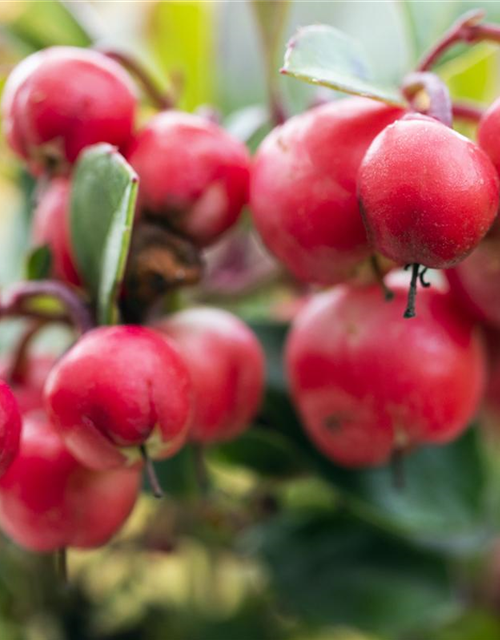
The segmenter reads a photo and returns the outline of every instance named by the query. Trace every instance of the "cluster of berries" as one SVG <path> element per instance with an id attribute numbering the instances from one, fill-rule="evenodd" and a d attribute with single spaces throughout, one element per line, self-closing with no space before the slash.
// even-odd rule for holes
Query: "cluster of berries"
<path id="1" fill-rule="evenodd" d="M 14 541 L 30 549 L 45 551 L 69 547 L 91 547 L 103 544 L 121 527 L 137 499 L 143 462 L 172 456 L 187 440 L 205 445 L 235 437 L 248 425 L 261 403 L 265 359 L 255 335 L 240 319 L 225 311 L 209 308 L 191 308 L 157 320 L 149 327 L 131 324 L 95 328 L 85 333 L 58 361 L 32 357 L 9 378 L 12 390 L 3 382 L 0 388 L 0 526 Z M 151 224 L 199 250 L 211 244 L 236 221 L 248 197 L 250 159 L 245 146 L 208 119 L 173 110 L 156 115 L 138 133 L 134 131 L 137 103 L 133 82 L 119 64 L 100 52 L 57 46 L 28 57 L 10 74 L 3 97 L 3 121 L 7 141 L 40 183 L 33 224 L 34 244 L 49 245 L 52 257 L 52 276 L 85 293 L 85 284 L 75 259 L 70 230 L 70 198 L 72 169 L 82 150 L 100 141 L 115 145 L 137 172 L 140 184 L 135 226 Z"/>
<path id="2" fill-rule="evenodd" d="M 325 454 L 341 465 L 356 467 L 379 465 L 420 444 L 449 442 L 465 429 L 483 397 L 487 365 L 485 351 L 477 323 L 486 321 L 500 329 L 500 310 L 496 288 L 500 270 L 498 228 L 500 149 L 500 99 L 479 120 L 477 145 L 436 118 L 356 96 L 319 106 L 292 118 L 271 132 L 257 151 L 252 175 L 250 201 L 254 222 L 268 248 L 297 278 L 314 285 L 339 285 L 307 302 L 294 321 L 287 345 L 286 364 L 292 394 L 310 437 Z M 408 304 L 400 273 L 386 278 L 386 301 L 372 279 L 398 266 L 412 267 L 412 283 Z M 423 275 L 428 268 L 443 269 L 446 277 L 429 289 Z M 414 307 L 417 281 L 425 287 L 419 295 L 417 318 Z"/>

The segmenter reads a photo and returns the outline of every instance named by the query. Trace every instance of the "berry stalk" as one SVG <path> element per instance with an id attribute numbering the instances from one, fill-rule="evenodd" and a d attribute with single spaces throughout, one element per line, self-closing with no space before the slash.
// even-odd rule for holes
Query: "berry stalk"
<path id="1" fill-rule="evenodd" d="M 466 13 L 456 21 L 442 37 L 421 59 L 416 68 L 417 71 L 426 71 L 433 67 L 446 52 L 453 46 L 459 43 L 465 43 L 474 44 L 484 41 L 500 43 L 500 26 L 488 23 L 480 24 L 486 13 L 482 10 L 474 10 Z"/>

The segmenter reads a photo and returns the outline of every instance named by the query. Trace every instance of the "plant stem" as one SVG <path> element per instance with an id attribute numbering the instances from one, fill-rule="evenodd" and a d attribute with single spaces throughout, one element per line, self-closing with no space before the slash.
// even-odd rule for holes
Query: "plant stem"
<path id="1" fill-rule="evenodd" d="M 49 280 L 42 280 L 38 281 L 25 281 L 10 287 L 4 295 L 0 311 L 0 316 L 9 315 L 24 315 L 23 303 L 33 298 L 41 296 L 49 296 L 57 299 L 66 307 L 67 313 L 74 327 L 82 334 L 92 329 L 95 325 L 88 309 L 81 297 L 70 287 L 60 282 Z"/>
<path id="2" fill-rule="evenodd" d="M 204 446 L 200 444 L 193 444 L 194 465 L 195 475 L 200 492 L 202 498 L 206 498 L 209 492 L 210 485 L 206 466 Z"/>
<path id="3" fill-rule="evenodd" d="M 393 486 L 396 491 L 402 491 L 405 486 L 404 457 L 404 451 L 398 448 L 394 450 L 394 451 L 391 457 L 390 464 L 391 473 L 392 477 L 392 482 Z"/>
<path id="4" fill-rule="evenodd" d="M 452 109 L 453 117 L 459 119 L 470 121 L 475 123 L 479 122 L 482 117 L 484 112 L 482 108 L 476 105 L 467 103 L 460 102 L 452 103 Z"/>
<path id="5" fill-rule="evenodd" d="M 452 105 L 448 89 L 442 80 L 434 74 L 429 72 L 413 72 L 406 76 L 403 81 L 401 89 L 404 95 L 415 110 L 430 116 L 440 121 L 447 126 L 452 126 Z M 423 91 L 428 95 L 429 103 L 425 109 L 419 108 L 415 105 L 419 94 Z"/>
<path id="6" fill-rule="evenodd" d="M 388 301 L 392 300 L 394 298 L 394 294 L 384 282 L 384 276 L 377 256 L 374 252 L 370 258 L 370 262 L 374 276 L 382 291 L 385 300 Z"/>
<path id="7" fill-rule="evenodd" d="M 485 14 L 484 10 L 474 10 L 466 13 L 458 19 L 433 47 L 422 57 L 416 68 L 419 71 L 426 71 L 436 64 L 441 57 L 445 54 L 447 50 L 456 44 L 462 42 L 473 44 L 483 41 L 489 41 L 500 43 L 500 26 L 488 23 L 480 24 Z"/>
<path id="8" fill-rule="evenodd" d="M 417 291 L 417 287 L 419 276 L 419 272 L 420 266 L 417 262 L 410 266 L 412 267 L 412 275 L 408 295 L 407 307 L 404 313 L 404 318 L 412 318 L 416 316 L 415 308 L 415 304 Z"/>
<path id="9" fill-rule="evenodd" d="M 20 339 L 12 355 L 6 378 L 8 383 L 13 384 L 20 384 L 24 382 L 27 370 L 28 356 L 28 351 L 32 341 L 40 329 L 42 329 L 49 321 L 39 319 L 34 321 L 27 329 Z"/>
<path id="10" fill-rule="evenodd" d="M 169 92 L 164 93 L 159 90 L 149 75 L 136 59 L 125 53 L 113 50 L 103 50 L 99 50 L 108 57 L 113 59 L 119 63 L 132 74 L 141 85 L 145 95 L 147 95 L 154 106 L 161 110 L 165 110 L 173 108 L 176 103 L 176 97 Z"/>
<path id="11" fill-rule="evenodd" d="M 68 578 L 67 555 L 67 549 L 64 547 L 59 549 L 55 553 L 55 561 L 56 573 L 63 586 L 68 586 Z"/>
<path id="12" fill-rule="evenodd" d="M 150 457 L 144 444 L 139 446 L 141 454 L 144 461 L 147 478 L 153 494 L 156 498 L 160 499 L 164 497 L 164 493 L 158 479 L 154 466 L 153 462 Z"/>

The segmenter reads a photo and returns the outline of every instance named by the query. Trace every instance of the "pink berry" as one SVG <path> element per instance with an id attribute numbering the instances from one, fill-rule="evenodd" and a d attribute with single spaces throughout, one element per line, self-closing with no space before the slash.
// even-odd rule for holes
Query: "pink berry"
<path id="1" fill-rule="evenodd" d="M 217 125 L 199 116 L 175 111 L 168 111 L 153 117 L 135 139 L 128 150 L 127 159 L 140 177 L 139 208 L 143 213 L 163 222 L 167 226 L 191 239 L 196 245 L 203 246 L 211 244 L 236 222 L 248 197 L 249 165 L 250 159 L 245 146 Z"/>
<path id="2" fill-rule="evenodd" d="M 151 330 L 140 326 L 115 326 L 98 328 L 84 335 L 54 366 L 45 386 L 46 405 L 50 416 L 72 454 L 83 464 L 93 469 L 106 469 L 137 461 L 140 457 L 139 447 L 146 446 L 150 458 L 164 458 L 175 454 L 185 441 L 191 408 L 191 386 L 186 366 L 176 350 L 167 340 Z"/>
<path id="3" fill-rule="evenodd" d="M 69 164 L 74 163 L 83 148 L 99 142 L 107 142 L 121 148 L 129 143 L 132 133 L 136 107 L 134 88 L 126 72 L 115 62 L 97 51 L 72 47 L 53 47 L 30 55 L 18 64 L 7 80 L 2 100 L 3 124 L 7 141 L 15 152 L 27 161 L 35 175 L 47 169 L 66 173 Z"/>
<path id="4" fill-rule="evenodd" d="M 322 284 L 334 284 L 353 277 L 371 253 L 359 209 L 356 194 L 356 177 L 361 160 L 374 137 L 386 126 L 402 115 L 402 110 L 363 98 L 350 98 L 321 106 L 289 119 L 284 125 L 274 129 L 261 145 L 257 153 L 252 171 L 250 203 L 254 222 L 265 244 L 299 280 Z"/>
<path id="5" fill-rule="evenodd" d="M 193 403 L 194 407 L 189 436 L 192 441 L 204 443 L 228 440 L 235 437 L 248 427 L 261 402 L 264 382 L 264 354 L 256 337 L 246 324 L 233 315 L 225 311 L 211 308 L 195 308 L 174 314 L 159 324 L 157 328 L 162 334 L 167 335 L 179 350 L 188 368 L 193 385 Z"/>

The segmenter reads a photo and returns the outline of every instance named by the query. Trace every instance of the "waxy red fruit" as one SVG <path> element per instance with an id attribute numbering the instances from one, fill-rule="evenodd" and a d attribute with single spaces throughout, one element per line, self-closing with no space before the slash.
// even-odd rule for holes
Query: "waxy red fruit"
<path id="1" fill-rule="evenodd" d="M 385 463 L 397 452 L 404 452 L 422 443 L 443 443 L 454 439 L 465 429 L 477 408 L 484 388 L 485 360 L 482 342 L 471 321 L 461 315 L 450 296 L 434 288 L 419 291 L 419 315 L 409 324 L 403 317 L 406 300 L 406 287 L 398 284 L 393 289 L 395 296 L 389 303 L 383 300 L 378 287 L 356 288 L 345 285 L 315 297 L 295 320 L 287 345 L 286 360 L 291 390 L 307 431 L 320 450 L 338 464 L 349 467 L 368 467 Z"/>
<path id="2" fill-rule="evenodd" d="M 127 159 L 139 175 L 139 211 L 160 221 L 168 227 L 191 239 L 197 246 L 206 246 L 212 243 L 236 222 L 248 198 L 249 167 L 250 159 L 246 147 L 217 125 L 202 117 L 177 111 L 167 111 L 154 116 L 137 136 L 127 152 Z"/>
<path id="3" fill-rule="evenodd" d="M 477 135 L 478 142 L 480 146 L 488 155 L 495 167 L 498 173 L 500 173 L 500 97 L 490 105 L 490 106 L 484 114 L 481 119 L 478 126 Z"/>
<path id="4" fill-rule="evenodd" d="M 37 175 L 45 170 L 66 172 L 84 147 L 100 142 L 107 142 L 121 148 L 128 144 L 132 135 L 136 104 L 133 85 L 126 72 L 114 61 L 99 52 L 72 47 L 52 47 L 31 55 L 18 64 L 7 80 L 2 101 L 3 123 L 6 138 L 13 150 L 28 162 L 31 170 Z"/>
<path id="5" fill-rule="evenodd" d="M 177 351 L 166 339 L 150 329 L 138 326 L 116 326 L 98 328 L 86 334 L 57 362 L 48 378 L 45 389 L 46 408 L 72 454 L 83 464 L 93 469 L 107 469 L 126 464 L 132 464 L 140 458 L 140 446 L 144 444 L 150 457 L 156 459 L 168 457 L 179 450 L 186 438 L 191 408 L 191 385 L 186 367 Z"/>
<path id="6" fill-rule="evenodd" d="M 18 404 L 12 392 L 6 383 L 0 381 L 0 476 L 4 474 L 11 465 L 18 452 L 21 430 L 21 416 Z"/>
<path id="7" fill-rule="evenodd" d="M 412 115 L 395 122 L 377 136 L 368 150 L 360 168 L 358 179 L 358 191 L 368 235 L 375 249 L 398 264 L 420 264 L 426 267 L 445 268 L 455 265 L 467 256 L 477 245 L 491 226 L 496 216 L 499 202 L 499 178 L 488 156 L 473 142 L 434 119 L 420 115 Z"/>
<path id="8" fill-rule="evenodd" d="M 385 127 L 403 114 L 402 110 L 363 98 L 349 98 L 321 106 L 289 119 L 284 125 L 274 129 L 261 145 L 256 155 L 251 179 L 250 202 L 254 223 L 268 249 L 280 259 L 295 276 L 304 281 L 322 284 L 334 284 L 354 277 L 371 253 L 359 209 L 356 193 L 356 177 L 360 163 L 373 138 Z"/>
<path id="9" fill-rule="evenodd" d="M 77 286 L 82 284 L 76 268 L 71 242 L 70 223 L 70 198 L 71 184 L 67 178 L 60 177 L 52 180 L 47 189 L 43 192 L 34 212 L 32 232 L 32 239 L 35 246 L 48 246 L 51 252 L 52 262 L 52 276 L 58 279 Z"/>
<path id="10" fill-rule="evenodd" d="M 247 428 L 258 409 L 262 399 L 265 368 L 263 351 L 256 337 L 247 325 L 229 312 L 212 308 L 193 308 L 173 315 L 157 325 L 157 329 L 170 338 L 180 352 L 189 370 L 193 386 L 193 413 L 188 437 L 194 442 L 207 443 L 228 440 L 237 436 Z"/>
<path id="11" fill-rule="evenodd" d="M 103 545 L 121 528 L 135 504 L 141 484 L 141 475 L 139 469 L 120 469 L 102 472 L 92 471 L 80 465 L 66 449 L 62 440 L 52 425 L 45 416 L 25 416 L 19 453 L 7 472 L 0 481 L 0 528 L 18 544 L 34 551 L 50 551 L 67 547 L 95 547 Z"/>
<path id="12" fill-rule="evenodd" d="M 495 328 L 500 329 L 500 225 L 496 224 L 469 257 L 453 268 L 445 272 L 451 291 L 460 307 L 474 319 Z"/>

